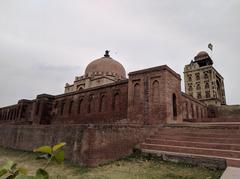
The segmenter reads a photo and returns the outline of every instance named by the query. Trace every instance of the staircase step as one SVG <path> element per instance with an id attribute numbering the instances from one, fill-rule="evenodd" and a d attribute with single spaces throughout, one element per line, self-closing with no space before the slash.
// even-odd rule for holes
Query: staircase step
<path id="1" fill-rule="evenodd" d="M 188 123 L 184 122 L 179 124 L 166 124 L 165 127 L 168 128 L 184 128 L 201 129 L 233 129 L 240 130 L 240 122 L 206 122 L 196 123 L 198 122 L 194 123 Z"/>
<path id="2" fill-rule="evenodd" d="M 240 118 L 204 118 L 200 119 L 201 121 L 202 122 L 240 122 Z"/>
<path id="3" fill-rule="evenodd" d="M 192 163 L 192 159 L 197 159 L 198 163 L 202 163 L 204 160 L 206 163 L 206 159 L 209 160 L 210 158 L 210 162 L 208 160 L 207 163 L 210 163 L 210 166 L 212 165 L 211 163 L 217 159 L 220 159 L 219 163 L 220 161 L 221 163 L 221 160 L 225 160 L 227 164 L 227 166 L 236 167 L 240 167 L 240 159 L 234 158 L 221 157 L 212 155 L 204 155 L 196 154 L 182 153 L 174 152 L 164 151 L 156 150 L 142 149 L 142 152 L 146 153 L 157 154 L 158 156 L 161 155 L 166 155 L 175 156 L 177 159 L 178 157 L 183 158 L 184 163 Z M 221 164 L 220 168 L 225 169 L 225 168 L 226 167 L 222 166 L 223 164 L 218 163 L 220 164 L 217 165 Z M 190 158 L 189 160 L 186 158 Z M 166 158 L 165 156 L 164 158 Z M 221 167 L 225 167 L 223 168 Z"/>
<path id="4" fill-rule="evenodd" d="M 181 153 L 198 154 L 203 155 L 207 155 L 223 157 L 232 158 L 236 158 L 240 159 L 240 151 L 229 150 L 225 150 L 206 148 L 187 147 L 179 146 L 164 145 L 154 144 L 142 143 L 141 145 L 141 149 L 159 150 L 162 151 L 168 151 Z"/>
<path id="5" fill-rule="evenodd" d="M 223 133 L 222 134 L 210 133 L 202 133 L 201 131 L 190 133 L 192 132 L 183 132 L 179 133 L 174 131 L 172 132 L 168 131 L 170 132 L 158 131 L 160 132 L 156 132 L 154 136 L 158 136 L 160 137 L 164 135 L 174 136 L 178 135 L 179 136 L 184 136 L 201 137 L 205 137 L 209 138 L 207 137 L 218 138 L 225 138 L 240 139 L 240 134 Z"/>
<path id="6" fill-rule="evenodd" d="M 188 136 L 174 135 L 176 136 L 166 135 L 162 135 L 160 136 L 151 136 L 152 139 L 160 139 L 173 140 L 188 141 L 199 142 L 216 143 L 234 144 L 240 144 L 240 138 L 233 138 L 235 139 L 229 138 L 222 138 L 206 137 L 200 137 Z"/>
<path id="7" fill-rule="evenodd" d="M 223 159 L 228 166 L 240 167 L 240 122 L 234 122 L 220 123 L 222 122 L 211 123 L 205 122 L 207 123 L 190 123 L 172 124 L 168 124 L 164 127 L 155 132 L 155 134 L 146 139 L 145 143 L 140 144 L 141 150 L 146 151 L 152 151 L 168 153 L 176 153 L 176 155 L 188 155 L 188 158 L 192 156 L 206 156 L 210 158 L 212 157 L 216 158 Z"/>
<path id="8" fill-rule="evenodd" d="M 148 138 L 145 143 L 152 144 L 166 145 L 179 146 L 189 147 L 204 148 L 220 149 L 225 150 L 235 150 L 240 151 L 240 145 L 238 144 L 230 144 L 220 143 L 216 143 L 198 142 L 191 141 L 177 140 L 160 139 L 156 139 Z"/>
<path id="9" fill-rule="evenodd" d="M 164 127 L 166 128 L 162 128 L 157 131 L 157 133 L 159 132 L 170 133 L 168 132 L 173 133 L 201 133 L 203 134 L 208 133 L 212 134 L 210 133 L 217 134 L 227 134 L 240 135 L 240 130 L 236 129 L 211 129 L 201 128 L 203 129 L 197 128 L 185 128 L 171 127 L 173 128 L 169 127 Z"/>

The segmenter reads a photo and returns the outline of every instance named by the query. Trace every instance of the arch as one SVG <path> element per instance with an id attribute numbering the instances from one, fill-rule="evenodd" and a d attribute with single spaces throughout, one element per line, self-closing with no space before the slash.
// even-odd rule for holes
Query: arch
<path id="1" fill-rule="evenodd" d="M 189 74 L 188 77 L 188 81 L 192 81 L 192 74 Z"/>
<path id="2" fill-rule="evenodd" d="M 189 85 L 189 91 L 193 91 L 193 89 L 192 85 Z"/>
<path id="3" fill-rule="evenodd" d="M 20 106 L 18 106 L 17 109 L 17 119 L 19 116 L 20 110 Z"/>
<path id="4" fill-rule="evenodd" d="M 15 108 L 13 108 L 12 111 L 12 120 L 15 120 Z"/>
<path id="5" fill-rule="evenodd" d="M 94 108 L 93 110 L 93 95 L 90 95 L 89 98 L 88 109 L 88 113 L 89 113 L 93 112 Z"/>
<path id="6" fill-rule="evenodd" d="M 106 109 L 106 96 L 104 95 L 102 95 L 100 99 L 99 112 L 104 112 Z"/>
<path id="7" fill-rule="evenodd" d="M 199 116 L 199 109 L 197 105 L 196 107 L 196 117 L 198 120 Z"/>
<path id="8" fill-rule="evenodd" d="M 190 118 L 189 117 L 188 106 L 188 102 L 186 102 L 186 119 Z"/>
<path id="9" fill-rule="evenodd" d="M 2 110 L 2 120 L 5 120 L 5 112 L 6 111 Z"/>
<path id="10" fill-rule="evenodd" d="M 195 118 L 194 111 L 194 107 L 192 103 L 191 105 L 192 117 L 193 120 Z"/>
<path id="11" fill-rule="evenodd" d="M 13 120 L 15 120 L 16 112 L 15 108 L 13 108 Z"/>
<path id="12" fill-rule="evenodd" d="M 198 83 L 196 87 L 197 90 L 201 90 L 201 87 L 199 83 Z"/>
<path id="13" fill-rule="evenodd" d="M 58 106 L 58 101 L 56 101 L 54 106 L 55 110 Z"/>
<path id="14" fill-rule="evenodd" d="M 61 106 L 60 115 L 63 115 L 64 112 L 65 102 L 62 102 Z"/>
<path id="15" fill-rule="evenodd" d="M 112 102 L 113 106 L 113 110 L 115 111 L 118 111 L 120 108 L 120 96 L 118 92 L 114 94 L 113 99 L 113 104 Z"/>
<path id="16" fill-rule="evenodd" d="M 38 115 L 39 113 L 40 106 L 40 102 L 38 101 L 34 104 L 36 104 L 35 115 Z"/>
<path id="17" fill-rule="evenodd" d="M 15 109 L 15 118 L 17 121 L 17 115 L 18 117 L 17 112 L 17 106 Z"/>
<path id="18" fill-rule="evenodd" d="M 71 114 L 72 113 L 72 109 L 74 101 L 72 100 L 71 100 L 69 105 L 69 109 L 68 114 Z"/>
<path id="19" fill-rule="evenodd" d="M 79 115 L 82 111 L 82 107 L 83 99 L 80 99 L 78 103 L 78 111 L 77 111 Z"/>
<path id="20" fill-rule="evenodd" d="M 172 102 L 173 112 L 173 116 L 176 117 L 177 115 L 177 101 L 175 93 L 173 93 L 172 98 Z"/>
<path id="21" fill-rule="evenodd" d="M 209 77 L 207 73 L 204 73 L 204 79 L 208 79 L 208 77 Z"/>
<path id="22" fill-rule="evenodd" d="M 12 109 L 9 109 L 9 120 L 12 120 Z"/>
<path id="23" fill-rule="evenodd" d="M 209 82 L 206 82 L 205 85 L 205 89 L 209 89 Z"/>
<path id="24" fill-rule="evenodd" d="M 8 120 L 8 110 L 5 110 L 5 120 Z"/>
<path id="25" fill-rule="evenodd" d="M 158 80 L 154 80 L 152 84 L 152 96 L 153 102 L 157 102 L 158 104 L 159 100 L 159 84 Z"/>
<path id="26" fill-rule="evenodd" d="M 10 110 L 8 108 L 7 113 L 7 120 L 11 119 L 10 118 Z"/>
<path id="27" fill-rule="evenodd" d="M 2 120 L 5 120 L 5 112 L 6 111 L 2 110 Z"/>
<path id="28" fill-rule="evenodd" d="M 134 86 L 133 102 L 134 105 L 138 104 L 140 99 L 140 84 L 138 83 L 137 82 Z"/>
<path id="29" fill-rule="evenodd" d="M 197 73 L 195 74 L 196 80 L 200 80 L 200 73 Z"/>
<path id="30" fill-rule="evenodd" d="M 14 120 L 14 116 L 15 110 L 14 108 L 11 109 L 12 113 L 11 120 Z"/>
<path id="31" fill-rule="evenodd" d="M 4 120 L 5 114 L 4 110 L 1 110 L 1 120 Z"/>

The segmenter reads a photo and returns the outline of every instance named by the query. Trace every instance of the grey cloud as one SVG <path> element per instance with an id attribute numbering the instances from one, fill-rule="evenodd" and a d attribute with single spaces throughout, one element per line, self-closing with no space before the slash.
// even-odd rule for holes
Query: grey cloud
<path id="1" fill-rule="evenodd" d="M 240 15 L 239 10 L 240 4 L 239 0 L 207 0 L 199 1 L 187 0 L 183 1 L 171 0 L 134 0 L 130 1 L 126 0 L 119 1 L 115 0 L 71 0 L 67 1 L 59 0 L 43 0 L 39 1 L 21 0 L 1 0 L 0 6 L 0 106 L 12 104 L 21 98 L 33 98 L 40 93 L 51 93 L 55 94 L 62 93 L 65 83 L 73 81 L 74 76 L 83 74 L 86 66 L 91 61 L 102 56 L 105 49 L 110 49 L 112 57 L 120 61 L 125 67 L 128 72 L 159 65 L 166 64 L 182 75 L 184 66 L 201 50 L 207 50 L 207 45 L 210 41 L 214 45 L 213 58 L 216 68 L 225 78 L 225 84 L 228 103 L 240 103 L 240 98 L 238 94 L 239 82 L 237 71 L 240 64 L 238 60 L 239 55 L 238 44 L 240 37 L 238 33 L 240 29 Z"/>

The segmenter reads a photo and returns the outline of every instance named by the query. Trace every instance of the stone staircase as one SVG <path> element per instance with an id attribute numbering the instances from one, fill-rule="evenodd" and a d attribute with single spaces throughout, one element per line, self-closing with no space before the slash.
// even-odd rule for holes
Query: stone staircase
<path id="1" fill-rule="evenodd" d="M 166 154 L 171 153 L 171 155 L 179 156 L 186 155 L 193 157 L 204 157 L 218 159 L 222 159 L 226 160 L 227 167 L 228 166 L 240 167 L 240 123 L 200 123 L 178 124 L 168 125 L 164 127 L 159 129 L 154 135 L 146 139 L 146 141 L 140 145 L 141 150 L 146 153 L 157 153 Z"/>
<path id="2" fill-rule="evenodd" d="M 240 117 L 230 117 L 228 118 L 219 117 L 215 118 L 207 118 L 191 119 L 183 119 L 184 122 L 193 122 L 191 123 L 200 122 L 240 122 Z"/>
<path id="3" fill-rule="evenodd" d="M 238 117 L 233 117 L 235 118 L 232 117 L 230 118 L 202 118 L 200 119 L 202 123 L 203 122 L 240 122 L 240 118 Z"/>

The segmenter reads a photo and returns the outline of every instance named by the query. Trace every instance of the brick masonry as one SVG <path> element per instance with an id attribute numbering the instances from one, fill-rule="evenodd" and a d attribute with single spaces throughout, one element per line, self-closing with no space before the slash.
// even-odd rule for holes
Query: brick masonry
<path id="1" fill-rule="evenodd" d="M 156 67 L 129 73 L 129 79 L 121 80 L 117 82 L 74 92 L 58 95 L 40 94 L 33 100 L 21 100 L 15 105 L 0 108 L 0 145 L 17 149 L 26 150 L 31 150 L 36 147 L 48 144 L 52 145 L 58 142 L 63 141 L 67 142 L 66 151 L 66 157 L 72 161 L 82 165 L 88 165 L 92 166 L 130 154 L 134 146 L 138 143 L 142 141 L 155 130 L 155 128 L 167 123 L 181 123 L 183 120 L 195 122 L 201 121 L 201 118 L 206 118 L 208 114 L 208 110 L 207 106 L 195 99 L 181 92 L 181 76 L 165 65 L 164 65 Z"/>
<path id="2" fill-rule="evenodd" d="M 82 125 L 77 124 L 73 125 L 47 125 L 49 126 L 39 125 L 34 126 L 28 125 L 4 125 L 0 126 L 0 136 L 5 136 L 0 138 L 0 145 L 3 146 L 27 151 L 31 151 L 35 148 L 44 145 L 52 145 L 64 141 L 68 144 L 64 147 L 66 158 L 77 164 L 91 166 L 95 166 L 99 164 L 119 158 L 132 153 L 133 146 L 141 142 L 154 131 L 156 130 L 156 127 L 150 126 L 144 127 L 140 125 Z"/>

